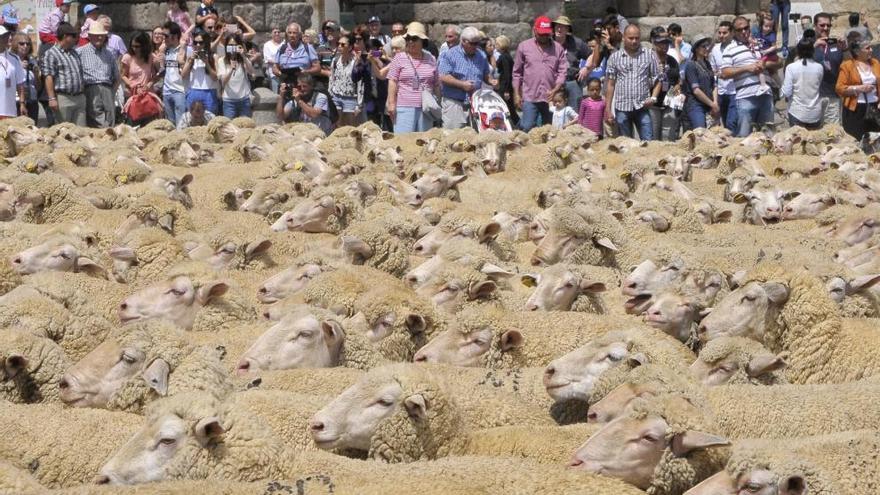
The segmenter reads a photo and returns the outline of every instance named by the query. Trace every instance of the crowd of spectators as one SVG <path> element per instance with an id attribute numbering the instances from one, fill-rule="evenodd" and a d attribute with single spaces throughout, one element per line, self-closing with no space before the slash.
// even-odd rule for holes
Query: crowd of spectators
<path id="1" fill-rule="evenodd" d="M 871 54 L 872 31 L 859 14 L 851 14 L 845 37 L 831 37 L 832 15 L 824 13 L 800 19 L 800 36 L 789 51 L 790 0 L 772 0 L 770 12 L 759 12 L 755 24 L 745 17 L 719 22 L 713 34 L 685 33 L 679 24 L 646 27 L 628 22 L 613 8 L 594 22 L 586 39 L 575 36 L 570 18 L 538 16 L 533 25 L 533 36 L 512 47 L 508 36 L 490 37 L 474 27 L 447 26 L 441 44 L 431 42 L 422 23 L 391 23 L 390 35 L 382 32 L 382 20 L 375 16 L 347 31 L 330 19 L 317 30 L 304 30 L 297 22 L 272 27 L 270 40 L 255 45 L 256 32 L 241 16 L 223 17 L 209 0 L 190 13 L 185 0 L 168 0 L 167 22 L 149 32 L 133 32 L 126 42 L 112 32 L 112 20 L 96 5 L 85 5 L 82 26 L 75 27 L 66 22 L 73 0 L 55 0 L 56 7 L 38 25 L 39 50 L 35 55 L 30 37 L 18 32 L 15 10 L 6 5 L 0 30 L 0 67 L 6 78 L 1 116 L 28 115 L 37 120 L 41 103 L 48 124 L 67 122 L 103 128 L 125 121 L 137 126 L 163 116 L 182 128 L 206 122 L 215 116 L 251 116 L 253 90 L 263 85 L 277 94 L 276 116 L 281 121 L 313 122 L 328 133 L 336 126 L 353 125 L 369 120 L 393 132 L 423 131 L 436 126 L 451 129 L 467 126 L 474 111 L 472 97 L 477 90 L 491 88 L 506 102 L 511 126 L 527 131 L 536 125 L 582 125 L 602 136 L 637 136 L 643 140 L 675 140 L 685 130 L 721 124 L 739 137 L 774 123 L 776 109 L 787 108 L 788 124 L 812 128 L 838 122 L 856 138 L 876 129 L 880 87 L 880 63 Z"/>

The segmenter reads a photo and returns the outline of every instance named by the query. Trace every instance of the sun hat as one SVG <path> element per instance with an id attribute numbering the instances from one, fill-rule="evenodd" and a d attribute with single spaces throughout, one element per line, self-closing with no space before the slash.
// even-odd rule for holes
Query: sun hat
<path id="1" fill-rule="evenodd" d="M 415 22 L 408 23 L 406 32 L 404 36 L 408 37 L 414 36 L 426 41 L 428 38 L 425 31 L 425 27 L 422 23 L 413 21 Z"/>
<path id="2" fill-rule="evenodd" d="M 552 24 L 550 20 L 547 16 L 541 16 L 535 19 L 534 25 L 534 29 L 537 34 L 545 35 L 552 34 Z"/>
<path id="3" fill-rule="evenodd" d="M 572 26 L 570 19 L 566 16 L 562 15 L 558 17 L 551 23 L 554 25 L 562 25 L 570 27 Z"/>
<path id="4" fill-rule="evenodd" d="M 103 25 L 103 23 L 93 22 L 90 26 L 88 31 L 88 35 L 107 35 L 109 34 Z"/>
<path id="5" fill-rule="evenodd" d="M 710 44 L 714 38 L 710 35 L 705 34 L 701 33 L 696 35 L 692 39 L 692 46 L 695 48 L 702 43 L 708 41 Z"/>

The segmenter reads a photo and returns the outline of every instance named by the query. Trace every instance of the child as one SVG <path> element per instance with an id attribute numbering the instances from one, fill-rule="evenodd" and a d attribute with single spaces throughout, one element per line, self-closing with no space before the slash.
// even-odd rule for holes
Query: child
<path id="1" fill-rule="evenodd" d="M 39 25 L 38 32 L 39 38 L 42 43 L 49 44 L 53 44 L 57 42 L 56 32 L 60 23 L 65 21 L 65 19 L 70 10 L 73 0 L 55 0 L 56 8 L 49 12 L 41 21 Z"/>
<path id="2" fill-rule="evenodd" d="M 212 18 L 216 21 L 218 20 L 219 14 L 217 10 L 214 6 L 214 0 L 203 0 L 196 12 L 196 25 L 201 27 L 207 19 Z"/>
<path id="3" fill-rule="evenodd" d="M 486 129 L 492 129 L 500 131 L 505 131 L 509 130 L 506 125 L 503 112 L 499 111 L 495 111 L 489 115 L 486 125 Z"/>
<path id="4" fill-rule="evenodd" d="M 88 4 L 82 9 L 86 17 L 81 28 L 79 42 L 79 46 L 82 46 L 88 43 L 88 33 L 92 24 L 97 22 L 97 19 L 99 15 L 99 7 L 94 4 Z"/>
<path id="5" fill-rule="evenodd" d="M 562 90 L 553 95 L 552 99 L 553 107 L 552 124 L 554 128 L 561 129 L 577 122 L 577 113 L 570 107 L 566 105 L 566 95 Z"/>
<path id="6" fill-rule="evenodd" d="M 582 100 L 580 106 L 578 114 L 578 121 L 580 125 L 590 130 L 602 139 L 603 133 L 603 118 L 605 110 L 605 102 L 602 97 L 602 82 L 597 78 L 590 78 L 587 84 L 587 97 Z"/>
<path id="7" fill-rule="evenodd" d="M 760 34 L 752 40 L 753 44 L 752 49 L 760 52 L 762 61 L 766 63 L 767 61 L 775 62 L 779 60 L 776 45 L 776 32 L 775 23 L 772 18 L 766 17 L 762 21 Z M 770 88 L 766 81 L 766 74 L 763 72 L 759 74 L 760 90 L 762 94 L 770 91 Z"/>
<path id="8" fill-rule="evenodd" d="M 167 19 L 178 24 L 183 32 L 187 32 L 192 25 L 192 21 L 187 9 L 186 0 L 168 0 L 169 9 L 167 13 Z"/>

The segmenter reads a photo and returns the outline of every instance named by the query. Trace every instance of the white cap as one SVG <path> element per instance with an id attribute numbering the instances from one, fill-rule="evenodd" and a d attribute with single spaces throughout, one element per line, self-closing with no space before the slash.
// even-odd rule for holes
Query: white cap
<path id="1" fill-rule="evenodd" d="M 9 32 L 4 26 L 0 25 L 0 36 L 3 36 L 9 34 Z"/>

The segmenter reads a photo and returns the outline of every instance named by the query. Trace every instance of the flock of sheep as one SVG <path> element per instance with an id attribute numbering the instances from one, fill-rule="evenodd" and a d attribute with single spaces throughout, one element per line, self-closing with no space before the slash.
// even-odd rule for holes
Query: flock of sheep
<path id="1" fill-rule="evenodd" d="M 166 121 L 99 131 L 64 125 L 38 130 L 27 118 L 0 121 L 0 327 L 0 493 L 456 494 L 545 493 L 688 495 L 864 495 L 880 491 L 880 154 L 867 154 L 837 126 L 810 132 L 799 128 L 736 139 L 717 129 L 687 132 L 679 142 L 641 142 L 625 138 L 602 140 L 580 127 L 505 133 L 462 130 L 391 136 L 371 124 L 338 129 L 328 137 L 309 124 L 255 126 L 252 120 L 219 118 L 179 133 Z"/>

